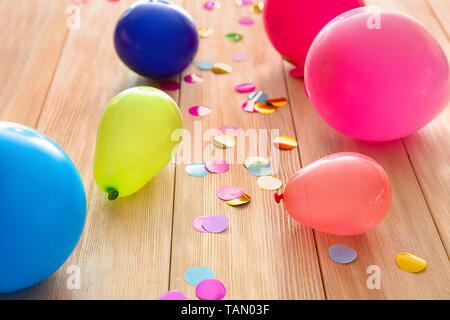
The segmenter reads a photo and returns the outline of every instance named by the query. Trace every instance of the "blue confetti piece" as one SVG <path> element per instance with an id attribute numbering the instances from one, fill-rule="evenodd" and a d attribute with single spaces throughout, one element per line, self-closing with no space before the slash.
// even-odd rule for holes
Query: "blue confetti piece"
<path id="1" fill-rule="evenodd" d="M 357 257 L 357 252 L 353 249 L 344 245 L 335 244 L 331 246 L 330 245 L 328 252 L 331 259 L 336 262 L 342 264 L 347 264 L 353 262 Z"/>
<path id="2" fill-rule="evenodd" d="M 211 70 L 213 66 L 215 63 L 212 61 L 201 61 L 197 63 L 197 68 L 201 70 Z"/>
<path id="3" fill-rule="evenodd" d="M 212 279 L 216 278 L 214 272 L 210 269 L 206 267 L 202 266 L 197 266 L 191 268 L 186 271 L 184 277 L 187 283 L 191 285 L 196 286 L 202 281 L 206 279 Z"/>
<path id="4" fill-rule="evenodd" d="M 194 163 L 187 166 L 186 166 L 185 170 L 188 175 L 195 177 L 202 177 L 208 174 L 209 174 L 209 172 L 205 167 L 204 163 Z"/>
<path id="5" fill-rule="evenodd" d="M 248 168 L 248 172 L 254 176 L 260 177 L 261 176 L 273 175 L 273 171 L 270 165 L 268 164 L 264 164 L 262 165 L 250 165 Z"/>
<path id="6" fill-rule="evenodd" d="M 248 100 L 255 101 L 255 102 L 259 102 L 263 103 L 267 101 L 268 97 L 268 96 L 265 92 L 261 91 L 254 91 L 248 95 Z"/>

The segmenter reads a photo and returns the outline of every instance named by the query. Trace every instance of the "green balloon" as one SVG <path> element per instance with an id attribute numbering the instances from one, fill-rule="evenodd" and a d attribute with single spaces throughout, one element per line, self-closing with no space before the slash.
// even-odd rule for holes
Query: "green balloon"
<path id="1" fill-rule="evenodd" d="M 103 191 L 107 193 L 110 200 L 129 195 L 139 190 L 161 170 L 172 158 L 181 140 L 178 135 L 172 136 L 174 131 L 183 127 L 182 115 L 177 105 L 171 97 L 159 89 L 141 86 L 128 89 L 122 92 L 112 99 L 104 111 L 98 129 L 94 165 L 94 176 L 97 184 Z"/>

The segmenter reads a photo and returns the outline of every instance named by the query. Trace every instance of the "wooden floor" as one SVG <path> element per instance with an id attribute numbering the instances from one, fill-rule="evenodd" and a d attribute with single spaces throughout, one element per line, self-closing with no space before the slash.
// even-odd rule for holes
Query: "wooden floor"
<path id="1" fill-rule="evenodd" d="M 34 127 L 48 135 L 64 148 L 79 169 L 86 189 L 88 204 L 86 223 L 82 237 L 71 257 L 52 277 L 33 287 L 0 298 L 55 299 L 155 299 L 167 290 L 181 290 L 195 300 L 194 288 L 184 281 L 184 272 L 192 266 L 201 265 L 211 268 L 228 289 L 226 299 L 450 299 L 450 289 L 448 252 L 450 248 L 450 113 L 449 108 L 427 127 L 404 139 L 386 143 L 366 143 L 355 141 L 334 131 L 321 120 L 304 93 L 302 79 L 294 79 L 287 73 L 292 67 L 273 50 L 264 33 L 261 15 L 249 12 L 248 7 L 237 7 L 232 0 L 221 0 L 222 8 L 213 12 L 203 9 L 201 0 L 178 0 L 194 16 L 197 26 L 211 27 L 216 31 L 211 38 L 201 39 L 196 61 L 211 60 L 231 64 L 235 70 L 230 74 L 222 75 L 199 71 L 193 63 L 183 74 L 195 72 L 205 75 L 205 82 L 197 86 L 182 82 L 182 89 L 171 94 L 183 112 L 185 128 L 193 134 L 195 119 L 186 112 L 190 106 L 201 104 L 211 106 L 214 111 L 202 120 L 203 130 L 227 125 L 260 129 L 280 129 L 281 134 L 296 137 L 299 143 L 297 150 L 281 152 L 281 166 L 277 175 L 284 181 L 300 168 L 325 155 L 341 151 L 357 151 L 375 158 L 388 172 L 392 188 L 392 206 L 385 220 L 371 232 L 355 237 L 338 237 L 317 232 L 293 222 L 281 205 L 274 203 L 272 192 L 258 189 L 255 177 L 249 175 L 241 164 L 234 164 L 228 173 L 193 179 L 184 172 L 185 165 L 170 164 L 136 195 L 110 202 L 95 184 L 92 167 L 97 127 L 102 111 L 112 97 L 124 89 L 138 85 L 159 85 L 156 81 L 145 79 L 128 70 L 118 58 L 113 47 L 112 34 L 118 17 L 131 1 L 111 2 L 104 0 L 90 0 L 81 6 L 81 30 L 69 30 L 66 26 L 70 1 L 53 0 L 1 0 L 0 8 L 0 120 L 14 121 Z M 450 58 L 450 1 L 443 0 L 369 0 L 371 4 L 408 13 L 424 24 L 437 39 Z M 239 110 L 245 96 L 234 92 L 234 84 L 252 82 L 272 96 L 286 96 L 291 104 L 271 115 L 248 114 Z M 200 234 L 190 226 L 197 216 L 221 214 L 230 217 L 230 227 L 224 234 Z M 250 205 L 236 208 L 226 205 L 216 197 L 215 190 L 224 185 L 240 185 L 252 198 Z M 410 274 L 396 267 L 395 256 L 404 251 L 411 252 L 427 260 L 428 268 L 420 274 Z M 351 246 L 359 253 L 358 260 L 348 265 L 341 265 L 329 260 L 327 249 L 334 242 Z M 375 264 L 381 269 L 381 288 L 372 290 L 367 287 L 367 267 Z M 68 265 L 79 265 L 82 281 L 80 290 L 68 290 Z M 248 52 L 252 59 L 243 63 L 233 62 L 229 56 L 234 52 Z M 229 32 L 239 32 L 245 36 L 242 42 L 231 42 L 223 36 Z M 250 15 L 258 22 L 253 26 L 238 25 L 237 18 Z"/>

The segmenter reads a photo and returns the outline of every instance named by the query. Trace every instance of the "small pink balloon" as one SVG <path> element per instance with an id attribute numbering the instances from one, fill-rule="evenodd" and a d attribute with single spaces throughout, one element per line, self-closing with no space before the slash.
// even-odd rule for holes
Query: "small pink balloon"
<path id="1" fill-rule="evenodd" d="M 282 199 L 287 212 L 299 223 L 323 232 L 339 235 L 354 235 L 363 233 L 373 228 L 381 222 L 389 210 L 391 198 L 390 184 L 387 175 L 382 167 L 375 160 L 358 153 L 344 152 L 329 155 L 305 167 L 293 175 L 286 185 L 284 193 L 275 195 L 275 199 L 278 203 Z"/>
<path id="2" fill-rule="evenodd" d="M 373 11 L 368 7 L 349 11 L 335 18 L 318 34 L 310 48 L 305 65 L 305 83 L 313 105 L 321 117 L 332 127 L 338 131 L 353 138 L 368 141 L 387 141 L 397 139 L 408 135 L 423 127 L 445 109 L 450 99 L 450 74 L 448 61 L 438 41 L 420 24 L 410 17 L 401 14 L 381 12 L 376 20 Z"/>
<path id="3" fill-rule="evenodd" d="M 256 87 L 253 83 L 243 83 L 235 86 L 235 90 L 240 93 L 249 93 L 255 91 Z"/>
<path id="4" fill-rule="evenodd" d="M 233 200 L 241 197 L 243 194 L 244 193 L 242 189 L 236 186 L 226 186 L 221 188 L 217 191 L 217 195 L 221 200 L 228 201 Z"/>
<path id="5" fill-rule="evenodd" d="M 223 173 L 229 170 L 229 164 L 224 160 L 211 160 L 205 162 L 205 167 L 209 172 L 218 174 L 219 173 Z"/>
<path id="6" fill-rule="evenodd" d="M 196 294 L 199 299 L 206 300 L 221 300 L 226 294 L 226 289 L 224 285 L 218 280 L 214 279 L 205 279 L 198 284 L 196 288 Z"/>
<path id="7" fill-rule="evenodd" d="M 158 300 L 188 300 L 188 298 L 183 292 L 179 291 L 168 291 L 159 297 Z"/>
<path id="8" fill-rule="evenodd" d="M 263 13 L 264 24 L 266 32 L 271 42 L 275 48 L 281 55 L 286 57 L 295 62 L 299 69 L 303 70 L 308 50 L 315 37 L 324 26 L 332 19 L 338 15 L 346 11 L 357 7 L 364 6 L 363 0 L 317 0 L 311 1 L 289 0 L 266 0 Z"/>

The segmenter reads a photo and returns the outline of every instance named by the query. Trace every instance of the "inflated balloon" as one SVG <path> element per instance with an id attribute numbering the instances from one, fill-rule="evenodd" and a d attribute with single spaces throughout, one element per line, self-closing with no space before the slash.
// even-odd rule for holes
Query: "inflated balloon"
<path id="1" fill-rule="evenodd" d="M 354 235 L 363 233 L 371 229 L 381 222 L 389 210 L 391 198 L 390 184 L 387 175 L 381 166 L 374 160 L 364 155 L 356 153 L 344 152 L 329 155 L 311 164 L 294 174 L 287 183 L 283 195 L 275 194 L 275 200 L 279 203 L 282 198 L 287 211 L 296 221 L 307 226 L 323 232 L 339 235 Z"/>
<path id="2" fill-rule="evenodd" d="M 181 129 L 183 125 L 181 113 L 177 105 L 170 96 L 158 89 L 143 86 L 128 89 L 115 96 L 104 111 L 98 130 L 94 164 L 94 176 L 99 187 L 108 194 L 108 198 L 112 200 L 132 194 L 141 188 L 170 161 L 179 143 L 175 130 Z"/>
<path id="3" fill-rule="evenodd" d="M 83 184 L 78 171 L 69 157 L 57 144 L 43 134 L 31 128 L 15 123 L 0 121 L 0 192 L 1 196 L 0 207 L 0 293 L 15 291 L 37 284 L 51 275 L 66 261 L 75 247 L 81 235 L 85 220 L 86 210 L 86 199 Z"/>
<path id="4" fill-rule="evenodd" d="M 440 113 L 448 104 L 450 97 L 450 78 L 449 65 L 445 55 L 436 39 L 421 25 L 410 17 L 395 13 L 374 13 L 369 7 L 352 10 L 337 17 L 324 27 L 312 44 L 305 65 L 305 84 L 313 105 L 324 120 L 335 129 L 353 138 L 370 141 L 387 141 L 403 137 L 412 133 L 424 126 Z"/>
<path id="5" fill-rule="evenodd" d="M 308 50 L 314 38 L 319 32 L 323 26 L 338 15 L 351 9 L 364 5 L 363 0 L 266 0 L 264 12 L 264 23 L 266 32 L 271 42 L 275 48 L 280 54 L 296 64 L 300 72 L 303 72 L 304 65 Z"/>
<path id="6" fill-rule="evenodd" d="M 116 26 L 114 37 L 115 48 L 120 58 L 129 68 L 146 77 L 170 77 L 183 71 L 192 61 L 198 49 L 198 38 L 197 29 L 190 15 L 180 6 L 164 0 L 137 1 L 121 15 Z"/>

